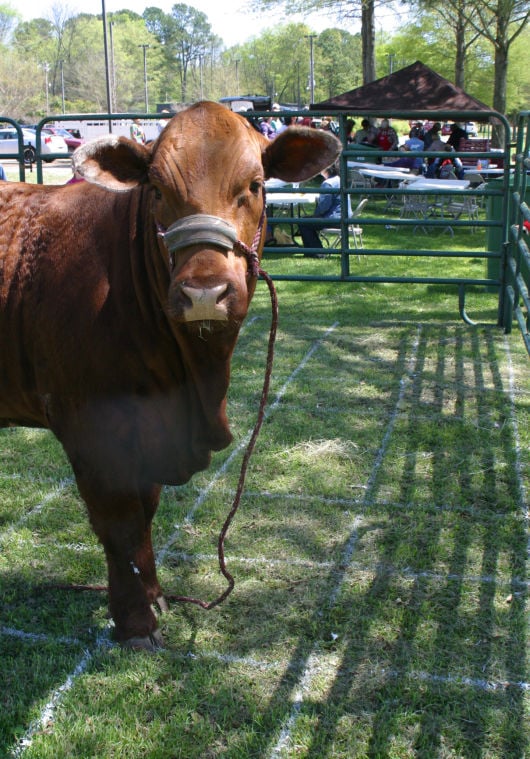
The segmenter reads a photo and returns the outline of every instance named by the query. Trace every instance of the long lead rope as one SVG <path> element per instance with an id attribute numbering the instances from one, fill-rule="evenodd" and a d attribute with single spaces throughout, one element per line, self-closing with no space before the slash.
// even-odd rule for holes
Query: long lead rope
<path id="1" fill-rule="evenodd" d="M 224 547 L 225 538 L 231 523 L 239 507 L 244 487 L 249 461 L 252 454 L 263 422 L 270 384 L 274 354 L 274 347 L 278 322 L 278 303 L 276 291 L 271 277 L 261 268 L 257 252 L 266 216 L 266 205 L 264 196 L 263 209 L 258 229 L 250 247 L 238 239 L 233 246 L 247 257 L 249 276 L 263 278 L 268 285 L 271 301 L 271 323 L 270 327 L 264 380 L 256 422 L 242 461 L 236 493 L 230 510 L 221 529 L 218 540 L 218 557 L 220 570 L 228 584 L 226 589 L 216 598 L 209 602 L 188 596 L 165 594 L 165 598 L 170 601 L 191 603 L 199 606 L 204 609 L 209 610 L 222 603 L 232 591 L 235 584 L 235 580 L 227 568 Z"/>
<path id="2" fill-rule="evenodd" d="M 263 422 L 270 384 L 274 353 L 274 345 L 276 336 L 278 320 L 278 306 L 276 290 L 270 277 L 258 264 L 258 273 L 266 282 L 270 292 L 272 311 L 265 374 L 261 397 L 256 422 L 242 461 L 238 483 L 232 506 L 221 529 L 218 540 L 218 556 L 220 571 L 226 579 L 228 584 L 226 589 L 216 598 L 209 602 L 188 596 L 164 594 L 165 598 L 170 601 L 191 603 L 199 606 L 204 609 L 209 610 L 222 603 L 232 591 L 235 584 L 235 580 L 227 568 L 224 547 L 225 538 L 231 523 L 239 507 L 244 487 L 249 461 L 253 451 Z"/>

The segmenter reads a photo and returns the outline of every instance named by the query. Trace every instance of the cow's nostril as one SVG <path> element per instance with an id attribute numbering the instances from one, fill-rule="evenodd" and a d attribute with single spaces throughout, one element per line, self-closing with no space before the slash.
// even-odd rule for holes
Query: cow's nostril
<path id="1" fill-rule="evenodd" d="M 223 291 L 218 296 L 216 302 L 218 304 L 222 301 L 228 296 L 230 288 L 229 287 L 227 283 Z"/>
<path id="2" fill-rule="evenodd" d="M 185 321 L 191 321 L 208 319 L 213 320 L 226 320 L 228 317 L 228 311 L 226 299 L 228 291 L 228 284 L 224 283 L 213 287 L 207 288 L 193 287 L 182 284 L 180 288 L 186 300 L 184 315 Z"/>

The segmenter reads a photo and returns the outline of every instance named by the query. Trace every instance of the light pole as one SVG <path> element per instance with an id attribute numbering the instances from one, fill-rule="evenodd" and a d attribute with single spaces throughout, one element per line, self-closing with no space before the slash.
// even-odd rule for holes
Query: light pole
<path id="1" fill-rule="evenodd" d="M 144 87 L 145 109 L 146 113 L 150 112 L 149 111 L 148 95 L 147 74 L 147 63 L 146 52 L 150 45 L 148 44 L 142 44 L 138 46 L 143 48 L 143 55 L 144 77 Z"/>
<path id="2" fill-rule="evenodd" d="M 236 77 L 236 93 L 239 97 L 239 67 L 240 59 L 236 58 L 234 61 L 235 65 Z"/>
<path id="3" fill-rule="evenodd" d="M 48 75 L 50 68 L 49 62 L 45 62 L 41 65 L 45 75 L 45 95 L 46 111 L 46 115 L 50 114 L 49 113 L 49 84 Z"/>
<path id="4" fill-rule="evenodd" d="M 61 60 L 59 62 L 60 66 L 61 80 L 61 86 L 62 106 L 62 113 L 65 114 L 65 99 L 64 76 L 64 62 L 65 61 Z"/>
<path id="5" fill-rule="evenodd" d="M 114 52 L 114 45 L 113 32 L 114 22 L 110 20 L 109 27 L 110 49 L 110 77 L 111 99 L 111 104 L 112 110 L 114 113 L 117 109 L 116 100 L 116 76 Z"/>
<path id="6" fill-rule="evenodd" d="M 204 93 L 203 70 L 203 61 L 204 55 L 201 53 L 199 56 L 199 63 L 200 85 L 200 100 L 202 101 L 204 98 Z"/>
<path id="7" fill-rule="evenodd" d="M 107 105 L 107 111 L 109 115 L 112 113 L 111 92 L 108 49 L 107 32 L 107 22 L 105 4 L 105 0 L 102 0 L 102 15 L 103 29 L 104 49 L 105 65 L 106 83 Z M 112 122 L 109 118 L 108 125 L 108 129 L 109 133 L 112 133 Z"/>
<path id="8" fill-rule="evenodd" d="M 314 100 L 314 88 L 315 84 L 314 79 L 314 58 L 313 41 L 318 35 L 314 34 L 306 35 L 310 42 L 310 80 L 309 84 L 310 94 L 310 104 L 313 104 Z"/>

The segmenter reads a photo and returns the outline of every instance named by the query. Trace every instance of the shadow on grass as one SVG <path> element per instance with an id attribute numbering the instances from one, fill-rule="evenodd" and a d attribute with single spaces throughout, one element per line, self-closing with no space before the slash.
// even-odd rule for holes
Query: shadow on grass
<path id="1" fill-rule="evenodd" d="M 218 756 L 247 759 L 281 755 L 274 749 L 282 722 L 307 757 L 366 757 L 394 759 L 412 755 L 429 759 L 445 750 L 452 756 L 522 757 L 526 749 L 522 689 L 516 684 L 525 678 L 524 565 L 526 546 L 509 398 L 499 367 L 498 349 L 491 333 L 429 324 L 396 326 L 396 359 L 371 356 L 371 344 L 357 345 L 359 363 L 354 376 L 362 376 L 363 362 L 380 361 L 379 397 L 371 401 L 378 410 L 372 427 L 374 440 L 366 473 L 364 497 L 352 512 L 352 531 L 336 549 L 334 567 L 323 569 L 312 603 L 298 623 L 288 611 L 294 596 L 282 586 L 241 591 L 237 607 L 222 613 L 231 618 L 239 653 L 262 651 L 264 661 L 271 645 L 282 646 L 288 623 L 295 644 L 284 671 L 274 681 L 272 695 L 262 693 L 250 677 L 245 687 L 224 685 L 224 664 L 171 660 L 171 654 L 160 657 L 159 678 L 185 679 L 188 696 L 175 687 L 168 719 L 159 726 L 161 746 L 180 739 L 192 756 L 209 756 L 213 746 L 194 738 L 193 727 L 211 719 L 210 738 L 220 740 Z M 3 575 L 4 607 L 20 626 L 25 622 L 55 635 L 86 629 L 106 598 L 55 594 L 34 600 L 21 580 Z M 3 748 L 40 702 L 73 670 L 69 649 L 61 662 L 61 646 L 55 642 L 49 670 L 32 679 L 16 704 L 12 689 Z M 310 680 L 300 700 L 296 694 L 314 656 L 335 661 L 325 689 Z M 262 609 L 279 608 L 276 624 L 246 636 L 241 631 L 256 608 L 255 594 Z M 27 677 L 32 666 L 31 643 L 2 641 L 21 662 L 13 670 L 15 679 Z M 189 631 L 184 650 L 200 653 L 196 614 L 186 610 L 181 616 Z M 336 299 L 325 303 L 319 318 L 338 317 L 347 306 Z M 345 438 L 353 433 L 339 414 L 330 434 Z M 329 369 L 337 359 L 329 342 L 319 360 Z M 305 530 L 301 541 L 310 555 L 318 555 L 318 545 Z M 111 688 L 100 696 L 110 719 L 115 708 Z M 184 565 L 179 571 L 186 586 L 197 567 Z M 283 325 L 299 339 L 300 325 L 295 321 Z M 335 342 L 347 354 L 347 337 L 342 336 Z M 198 668 L 208 671 L 209 681 L 200 680 Z M 236 711 L 229 708 L 235 690 L 237 698 Z M 185 734 L 176 722 L 188 720 Z M 380 322 L 382 344 L 386 328 Z M 153 699 L 154 687 L 144 697 Z"/>
<path id="2" fill-rule="evenodd" d="M 380 556 L 370 587 L 359 593 L 346 587 L 347 566 L 342 577 L 333 572 L 314 614 L 313 627 L 322 631 L 317 642 L 301 638 L 284 677 L 269 705 L 275 713 L 284 701 L 295 719 L 288 729 L 294 744 L 305 745 L 304 756 L 321 759 L 328 756 L 375 757 L 419 756 L 428 759 L 444 749 L 455 756 L 523 757 L 526 746 L 522 682 L 525 678 L 525 535 L 509 399 L 499 371 L 497 350 L 490 335 L 486 334 L 485 355 L 478 334 L 457 329 L 455 339 L 442 328 L 425 329 L 420 340 L 407 397 L 407 415 L 400 420 L 408 440 L 397 500 L 408 507 L 409 515 L 377 503 L 384 467 L 377 472 L 365 499 L 364 511 L 378 514 Z M 316 687 L 306 686 L 302 702 L 293 696 L 313 653 L 327 650 L 331 616 L 344 618 L 341 633 L 346 643 L 336 649 L 340 662 L 330 688 L 318 699 Z M 431 456 L 430 502 L 415 503 L 416 488 L 425 485 L 417 467 L 421 450 Z M 457 424 L 464 428 L 468 420 L 480 432 L 473 447 L 465 437 L 454 440 L 454 448 L 447 448 L 447 436 L 436 432 Z M 405 587 L 391 570 L 412 555 L 417 557 L 418 567 Z M 361 723 L 367 742 L 344 748 L 356 733 L 355 723 Z M 445 392 L 449 384 L 457 391 L 452 413 L 448 419 Z M 437 344 L 432 378 L 426 365 L 428 343 Z M 352 533 L 343 551 L 347 557 L 354 542 L 363 544 L 363 529 Z M 426 439 L 421 431 L 421 415 L 428 415 L 432 423 Z M 262 735 L 247 756 L 262 756 Z M 311 726 L 309 745 L 307 733 L 297 734 L 296 722 Z M 336 604 L 330 602 L 330 588 L 340 588 Z M 449 358 L 455 362 L 454 373 L 447 378 Z M 399 364 L 404 368 L 406 354 L 402 351 Z M 376 633 L 386 623 L 387 633 Z M 459 506 L 473 515 L 460 513 Z"/>

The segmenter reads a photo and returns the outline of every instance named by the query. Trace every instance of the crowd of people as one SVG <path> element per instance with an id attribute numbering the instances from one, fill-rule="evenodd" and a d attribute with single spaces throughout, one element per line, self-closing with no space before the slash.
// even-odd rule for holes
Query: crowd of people
<path id="1" fill-rule="evenodd" d="M 436 122 L 427 128 L 420 122 L 413 123 L 406 138 L 400 141 L 398 134 L 388 119 L 382 119 L 379 126 L 372 124 L 369 119 L 364 118 L 359 129 L 355 130 L 355 121 L 349 118 L 346 123 L 346 141 L 349 146 L 355 146 L 372 148 L 378 151 L 377 162 L 383 162 L 379 151 L 399 151 L 403 156 L 384 161 L 385 165 L 406 168 L 417 174 L 423 174 L 428 177 L 453 178 L 462 178 L 464 174 L 462 162 L 458 156 L 452 154 L 459 150 L 461 137 L 466 137 L 466 131 L 456 123 L 452 124 L 447 139 L 442 139 L 442 126 L 440 122 Z M 305 256 L 320 257 L 318 250 L 323 247 L 319 235 L 319 231 L 341 221 L 341 194 L 328 192 L 331 189 L 338 190 L 340 186 L 339 168 L 335 165 L 321 172 L 323 192 L 318 196 L 311 223 L 298 222 L 304 248 L 314 249 Z M 268 117 L 261 120 L 259 128 L 263 135 L 273 139 L 278 130 L 286 129 L 285 119 Z M 305 124 L 337 132 L 332 126 L 332 119 L 325 119 L 319 124 L 307 117 Z M 447 157 L 442 155 L 425 156 L 420 154 L 427 152 L 447 154 Z M 349 208 L 348 215 L 352 216 Z"/>
<path id="2" fill-rule="evenodd" d="M 467 136 L 465 130 L 457 123 L 451 124 L 449 136 L 442 140 L 442 126 L 440 122 L 436 122 L 427 128 L 420 122 L 413 123 L 405 140 L 400 140 L 398 133 L 387 118 L 383 118 L 378 126 L 374 124 L 367 118 L 363 118 L 359 129 L 355 130 L 355 119 L 346 120 L 346 143 L 351 146 L 374 149 L 380 153 L 374 157 L 375 162 L 398 168 L 406 168 L 416 173 L 430 177 L 461 178 L 463 174 L 462 161 L 456 156 L 442 156 L 425 157 L 417 154 L 426 151 L 436 153 L 444 152 L 451 153 L 458 151 L 461 139 Z M 279 114 L 274 117 L 262 117 L 255 125 L 264 136 L 271 139 L 294 122 L 290 117 L 283 117 Z M 297 120 L 297 124 L 311 126 L 332 131 L 338 135 L 338 124 L 328 117 L 318 120 L 308 115 Z M 381 156 L 380 151 L 398 151 L 404 155 L 397 157 L 392 156 L 387 159 Z M 276 103 L 271 110 L 280 112 L 280 108 Z"/>

